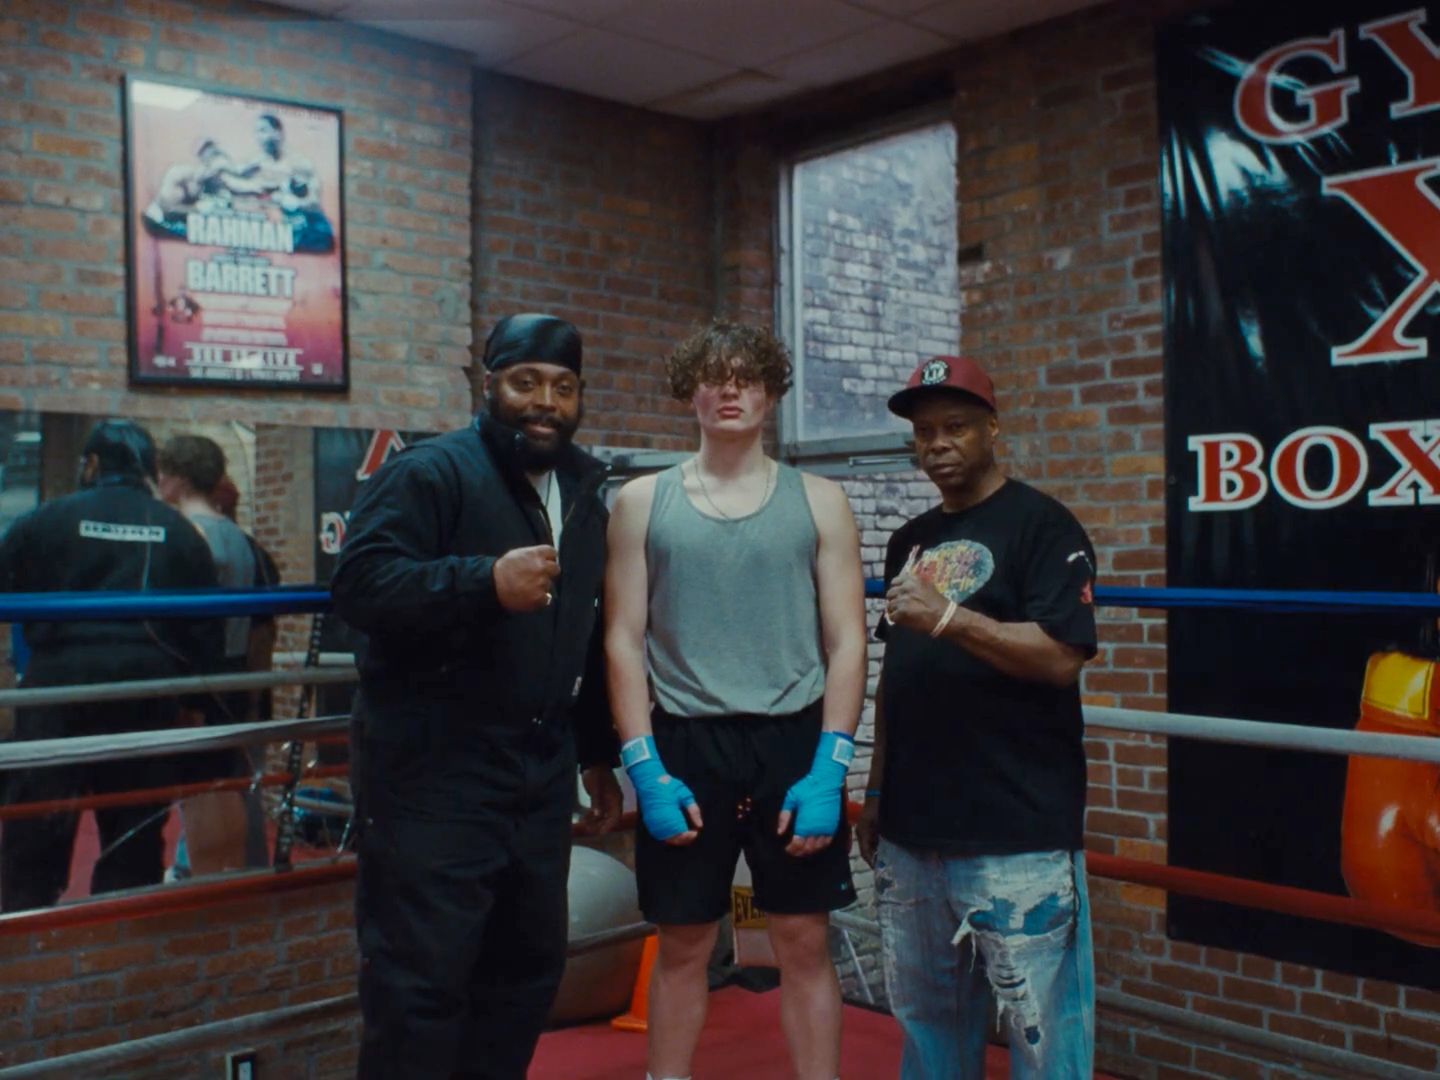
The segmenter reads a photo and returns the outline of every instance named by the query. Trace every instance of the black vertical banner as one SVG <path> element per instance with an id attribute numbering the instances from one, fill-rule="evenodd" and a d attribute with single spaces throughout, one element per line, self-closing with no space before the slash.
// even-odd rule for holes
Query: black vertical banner
<path id="1" fill-rule="evenodd" d="M 316 428 L 314 432 L 314 501 L 316 517 L 315 563 L 317 584 L 328 586 L 344 541 L 349 514 L 363 484 L 395 453 L 414 442 L 427 437 L 426 433 L 336 428 Z M 362 637 L 333 614 L 323 625 L 321 649 L 325 652 L 354 652 Z M 349 713 L 353 687 L 320 687 L 320 715 Z"/>
<path id="2" fill-rule="evenodd" d="M 1161 29 L 1157 38 L 1165 273 L 1168 580 L 1171 586 L 1257 589 L 1418 591 L 1435 588 L 1433 558 L 1440 540 L 1440 6 L 1372 0 L 1317 0 L 1304 4 L 1247 4 L 1185 18 Z M 1170 754 L 1170 859 L 1172 864 L 1402 906 L 1440 911 L 1440 768 L 1172 739 Z M 1169 632 L 1169 701 L 1178 712 L 1440 737 L 1434 625 L 1414 615 L 1306 615 L 1187 610 L 1171 613 Z M 1178 938 L 1419 985 L 1440 986 L 1440 940 L 1426 942 L 1175 896 L 1168 906 L 1169 933 Z"/>

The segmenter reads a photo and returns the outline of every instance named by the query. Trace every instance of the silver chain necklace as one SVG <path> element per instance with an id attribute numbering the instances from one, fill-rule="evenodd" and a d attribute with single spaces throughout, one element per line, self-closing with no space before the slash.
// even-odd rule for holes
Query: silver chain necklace
<path id="1" fill-rule="evenodd" d="M 720 517 L 726 520 L 735 520 L 739 517 L 750 516 L 745 514 L 734 516 L 730 515 L 721 510 L 711 497 L 705 485 L 698 463 L 698 459 L 692 459 L 691 464 L 698 485 L 705 500 Z M 756 509 L 749 513 L 754 514 L 768 502 L 772 482 L 778 474 L 778 462 L 773 470 L 767 467 L 765 487 L 761 500 Z"/>

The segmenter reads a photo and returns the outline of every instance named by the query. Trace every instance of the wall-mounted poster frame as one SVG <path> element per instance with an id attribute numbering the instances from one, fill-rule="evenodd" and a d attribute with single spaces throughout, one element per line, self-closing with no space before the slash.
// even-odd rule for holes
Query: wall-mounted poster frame
<path id="1" fill-rule="evenodd" d="M 124 161 L 129 319 L 129 372 L 132 385 L 241 386 L 271 389 L 348 390 L 344 237 L 342 113 L 335 109 L 132 75 L 124 78 Z"/>

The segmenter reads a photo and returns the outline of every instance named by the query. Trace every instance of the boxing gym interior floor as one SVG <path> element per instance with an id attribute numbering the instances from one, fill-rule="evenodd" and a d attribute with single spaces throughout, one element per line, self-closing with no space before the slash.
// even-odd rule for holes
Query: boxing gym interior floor
<path id="1" fill-rule="evenodd" d="M 753 1080 L 788 1080 L 793 1075 L 778 1018 L 779 1011 L 778 990 L 754 992 L 739 986 L 727 986 L 710 994 L 707 1020 L 694 1061 L 694 1075 L 699 1078 L 744 1076 Z M 616 1030 L 606 1021 L 549 1032 L 541 1038 L 529 1075 L 530 1080 L 631 1080 L 645 1073 L 645 1035 Z M 898 1075 L 901 1052 L 900 1032 L 892 1016 L 847 1004 L 842 1031 L 842 1075 L 857 1080 Z M 992 1045 L 987 1056 L 986 1080 L 1002 1080 L 1010 1075 L 1007 1049 Z M 1097 1072 L 1097 1080 L 1114 1080 Z"/>
<path id="2" fill-rule="evenodd" d="M 757 991 L 731 984 L 711 993 L 707 1021 L 697 1049 L 693 1072 L 700 1077 L 746 1076 L 754 1080 L 787 1080 L 792 1075 L 779 1017 L 778 990 Z M 644 1074 L 646 1042 L 643 1034 L 616 1030 L 604 1020 L 551 1031 L 541 1038 L 529 1075 L 530 1080 L 627 1080 Z M 886 1013 L 847 1004 L 842 1033 L 843 1075 L 858 1079 L 898 1075 L 901 1054 L 900 1032 L 895 1020 Z M 88 895 L 88 875 L 80 870 L 92 864 L 99 847 L 92 816 L 85 814 L 78 832 L 68 900 Z M 1010 1075 L 1007 1049 L 992 1045 L 987 1056 L 986 1080 L 1003 1080 Z M 173 855 L 179 828 L 178 815 L 172 815 L 166 829 L 167 864 Z M 296 853 L 299 860 L 326 854 L 301 846 Z M 1095 1080 L 1115 1080 L 1098 1072 Z"/>

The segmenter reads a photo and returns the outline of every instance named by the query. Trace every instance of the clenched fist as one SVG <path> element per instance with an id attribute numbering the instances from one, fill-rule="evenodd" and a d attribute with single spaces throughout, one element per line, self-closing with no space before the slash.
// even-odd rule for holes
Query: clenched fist
<path id="1" fill-rule="evenodd" d="M 928 634 L 944 615 L 948 600 L 927 580 L 911 572 L 903 572 L 894 579 L 887 593 L 887 613 L 890 623 Z"/>
<path id="2" fill-rule="evenodd" d="M 560 572 L 557 551 L 550 545 L 540 545 L 511 550 L 495 561 L 492 572 L 497 597 L 502 607 L 513 613 L 524 613 L 539 610 L 552 602 L 552 583 Z"/>

